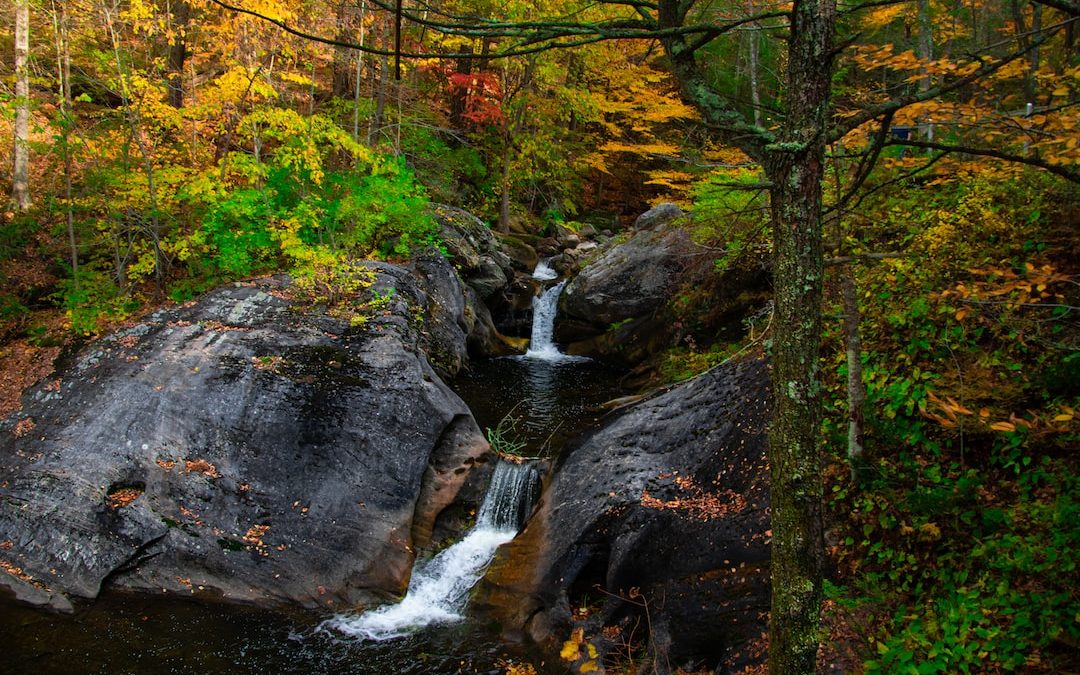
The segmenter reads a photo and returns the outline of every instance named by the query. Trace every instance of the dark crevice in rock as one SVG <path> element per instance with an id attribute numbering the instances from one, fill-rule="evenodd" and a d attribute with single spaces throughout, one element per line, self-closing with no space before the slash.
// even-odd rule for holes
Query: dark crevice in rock
<path id="1" fill-rule="evenodd" d="M 102 578 L 98 589 L 98 593 L 104 590 L 119 577 L 132 571 L 152 559 L 162 554 L 161 550 L 151 552 L 150 549 L 163 541 L 167 535 L 167 531 L 150 539 L 137 547 L 129 557 L 111 570 Z"/>

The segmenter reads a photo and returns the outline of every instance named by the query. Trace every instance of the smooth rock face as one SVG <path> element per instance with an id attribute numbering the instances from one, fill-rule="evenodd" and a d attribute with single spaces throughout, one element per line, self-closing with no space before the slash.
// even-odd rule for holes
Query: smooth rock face
<path id="1" fill-rule="evenodd" d="M 690 253 L 691 243 L 686 232 L 678 229 L 640 230 L 625 242 L 606 249 L 568 284 L 561 297 L 560 309 L 567 317 L 602 331 L 612 324 L 645 316 L 665 306 L 677 284 L 679 274 L 687 265 L 686 256 Z"/>
<path id="2" fill-rule="evenodd" d="M 480 598 L 507 626 L 557 646 L 571 634 L 570 608 L 587 602 L 603 604 L 586 634 L 600 634 L 600 624 L 627 629 L 639 620 L 645 625 L 641 600 L 647 601 L 656 657 L 669 659 L 672 666 L 699 660 L 734 668 L 747 645 L 766 631 L 769 602 L 769 472 L 766 460 L 767 370 L 761 361 L 725 365 L 685 384 L 631 406 L 574 445 L 541 498 L 541 505 L 522 535 L 501 551 L 484 582 Z M 624 601 L 633 589 L 641 593 L 634 602 Z M 608 646 L 616 649 L 625 634 Z"/>
<path id="3" fill-rule="evenodd" d="M 589 356 L 626 365 L 635 365 L 671 343 L 674 323 L 666 312 L 690 265 L 693 245 L 686 230 L 657 224 L 653 229 L 637 229 L 625 242 L 608 245 L 573 278 L 561 294 L 555 339 L 567 346 L 568 353 Z"/>
<path id="4" fill-rule="evenodd" d="M 435 518 L 453 499 L 475 465 L 485 461 L 488 446 L 465 404 L 442 383 L 421 349 L 437 344 L 443 354 L 465 354 L 461 292 L 435 264 L 417 275 L 434 280 L 427 286 L 402 267 L 378 266 L 380 288 L 389 296 L 360 328 L 289 301 L 286 281 L 268 278 L 218 289 L 190 306 L 157 312 L 138 324 L 90 344 L 52 380 L 25 398 L 23 411 L 0 425 L 0 567 L 0 586 L 24 601 L 64 609 L 74 597 L 94 598 L 104 585 L 139 591 L 203 595 L 268 606 L 290 604 L 339 608 L 403 593 L 416 549 L 426 545 Z"/>

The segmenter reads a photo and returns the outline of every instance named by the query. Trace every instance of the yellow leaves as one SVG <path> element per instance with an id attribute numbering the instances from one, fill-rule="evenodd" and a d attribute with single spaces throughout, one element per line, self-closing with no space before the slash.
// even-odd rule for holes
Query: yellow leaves
<path id="1" fill-rule="evenodd" d="M 606 161 L 606 157 L 604 154 L 597 152 L 593 152 L 583 157 L 581 161 L 587 166 L 603 173 L 611 175 L 611 172 Z"/>
<path id="2" fill-rule="evenodd" d="M 599 671 L 599 654 L 594 644 L 584 641 L 584 629 L 579 627 L 572 632 L 569 640 L 565 641 L 560 652 L 560 658 L 571 663 L 578 662 L 577 670 L 580 674 Z"/>
<path id="3" fill-rule="evenodd" d="M 287 23 L 295 17 L 295 13 L 289 9 L 287 4 L 271 0 L 247 0 L 244 4 L 245 8 L 271 19 Z"/>
<path id="4" fill-rule="evenodd" d="M 886 27 L 902 16 L 908 13 L 908 8 L 901 4 L 886 6 L 867 13 L 862 20 L 862 25 L 865 29 L 874 30 L 880 29 Z"/>
<path id="5" fill-rule="evenodd" d="M 599 148 L 605 152 L 627 152 L 643 156 L 658 155 L 673 155 L 678 154 L 679 150 L 678 146 L 668 143 L 658 141 L 635 144 L 618 141 L 610 141 Z"/>
<path id="6" fill-rule="evenodd" d="M 584 632 L 582 628 L 578 628 L 573 631 L 569 640 L 565 641 L 559 656 L 564 660 L 569 661 L 575 661 L 580 656 L 580 648 L 583 641 L 583 636 Z"/>
<path id="7" fill-rule="evenodd" d="M 989 427 L 991 430 L 1003 432 L 1014 432 L 1016 429 L 1016 425 L 1009 422 L 996 422 L 990 425 Z"/>
<path id="8" fill-rule="evenodd" d="M 538 675 L 535 667 L 529 663 L 517 663 L 506 659 L 502 659 L 495 664 L 503 669 L 505 675 Z"/>
<path id="9" fill-rule="evenodd" d="M 927 522 L 919 527 L 920 537 L 929 540 L 936 540 L 940 538 L 942 533 L 939 527 L 935 523 Z"/>
<path id="10" fill-rule="evenodd" d="M 649 179 L 644 183 L 647 185 L 656 185 L 664 187 L 676 192 L 685 193 L 691 186 L 695 178 L 694 175 L 686 172 L 672 171 L 660 171 L 656 172 L 650 172 Z"/>

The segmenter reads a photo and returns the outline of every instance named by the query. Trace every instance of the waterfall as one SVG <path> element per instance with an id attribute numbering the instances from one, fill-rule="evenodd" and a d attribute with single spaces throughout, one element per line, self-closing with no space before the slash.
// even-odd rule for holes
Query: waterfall
<path id="1" fill-rule="evenodd" d="M 559 350 L 553 341 L 554 325 L 559 297 L 566 283 L 565 280 L 547 289 L 539 296 L 533 298 L 533 317 L 530 344 L 525 356 L 529 358 L 551 361 L 560 360 L 566 358 Z"/>
<path id="2" fill-rule="evenodd" d="M 532 465 L 499 461 L 494 470 L 488 490 L 477 516 L 476 526 L 460 541 L 441 552 L 426 563 L 415 568 L 405 597 L 399 604 L 385 606 L 357 615 L 338 615 L 324 622 L 321 628 L 335 630 L 348 636 L 381 641 L 404 636 L 428 625 L 458 621 L 466 603 L 468 592 L 481 577 L 499 545 L 507 542 L 515 536 L 537 496 L 540 475 Z"/>
<path id="3" fill-rule="evenodd" d="M 550 258 L 546 258 L 540 260 L 532 274 L 533 279 L 544 281 L 549 281 L 558 278 L 558 274 L 550 264 Z"/>

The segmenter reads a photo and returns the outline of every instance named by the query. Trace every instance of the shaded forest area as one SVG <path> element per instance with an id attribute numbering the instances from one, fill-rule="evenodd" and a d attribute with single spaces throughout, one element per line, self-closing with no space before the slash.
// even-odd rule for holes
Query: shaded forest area
<path id="1" fill-rule="evenodd" d="M 799 308 L 820 307 L 820 375 L 811 374 L 813 464 L 826 466 L 807 494 L 824 507 L 825 584 L 819 662 L 867 672 L 1061 672 L 1080 668 L 1078 409 L 1080 405 L 1080 208 L 1077 197 L 1080 8 L 1071 0 L 924 0 L 833 5 L 826 38 L 798 53 L 814 22 L 799 15 L 829 3 L 685 2 L 403 2 L 403 22 L 382 2 L 247 0 L 234 12 L 210 0 L 15 0 L 0 30 L 0 125 L 5 183 L 13 188 L 0 233 L 0 328 L 3 410 L 11 411 L 22 388 L 45 375 L 62 346 L 101 334 L 164 302 L 182 303 L 223 282 L 288 271 L 315 303 L 336 301 L 365 283 L 350 272 L 352 259 L 402 259 L 417 247 L 440 244 L 429 202 L 465 206 L 509 237 L 585 227 L 622 229 L 651 204 L 673 200 L 694 214 L 686 222 L 715 281 L 735 265 L 785 268 L 784 227 L 800 222 L 788 186 L 813 186 L 819 202 L 808 204 L 822 276 Z M 671 301 L 686 331 L 654 364 L 669 382 L 692 376 L 735 354 L 773 352 L 796 317 L 748 317 L 734 334 L 714 322 L 713 285 L 688 287 Z M 802 108 L 800 96 L 816 87 L 822 96 Z"/>

